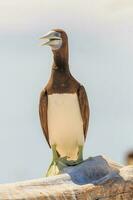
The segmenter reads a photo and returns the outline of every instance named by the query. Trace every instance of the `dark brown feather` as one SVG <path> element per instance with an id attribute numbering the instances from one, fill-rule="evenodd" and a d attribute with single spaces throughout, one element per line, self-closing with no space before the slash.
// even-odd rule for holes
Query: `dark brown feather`
<path id="1" fill-rule="evenodd" d="M 78 92 L 78 97 L 80 109 L 83 122 L 84 136 L 85 140 L 86 139 L 87 133 L 89 122 L 89 118 L 90 112 L 88 100 L 86 92 L 84 87 L 82 86 L 80 86 Z"/>
<path id="2" fill-rule="evenodd" d="M 44 89 L 41 93 L 40 97 L 39 108 L 39 112 L 41 125 L 43 132 L 44 135 L 47 141 L 49 146 L 50 146 L 49 139 L 48 128 L 47 117 L 48 101 L 47 91 Z"/>

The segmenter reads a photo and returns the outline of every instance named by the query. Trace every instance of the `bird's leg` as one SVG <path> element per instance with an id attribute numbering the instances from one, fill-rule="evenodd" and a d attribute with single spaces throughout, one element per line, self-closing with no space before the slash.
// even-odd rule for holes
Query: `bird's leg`
<path id="1" fill-rule="evenodd" d="M 57 162 L 59 158 L 58 154 L 56 150 L 56 144 L 52 145 L 51 149 L 52 147 L 53 157 L 53 161 L 56 162 Z"/>
<path id="2" fill-rule="evenodd" d="M 82 162 L 83 160 L 83 145 L 81 145 L 80 144 L 78 153 L 78 157 L 77 161 Z"/>
<path id="3" fill-rule="evenodd" d="M 58 161 L 59 157 L 57 152 L 56 149 L 56 144 L 52 145 L 51 147 L 53 155 L 53 159 L 51 164 L 48 169 L 46 176 L 53 176 L 58 174 L 59 172 Z"/>

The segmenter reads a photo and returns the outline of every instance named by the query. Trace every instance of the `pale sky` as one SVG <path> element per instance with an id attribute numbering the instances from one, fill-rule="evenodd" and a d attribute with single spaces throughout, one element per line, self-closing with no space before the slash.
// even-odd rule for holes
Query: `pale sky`
<path id="1" fill-rule="evenodd" d="M 91 112 L 90 125 L 84 151 L 84 157 L 93 156 L 103 154 L 117 162 L 124 163 L 124 157 L 127 151 L 133 148 L 133 54 L 133 0 L 88 0 L 84 1 L 76 0 L 71 1 L 57 0 L 30 0 L 26 1 L 20 0 L 4 0 L 0 2 L 0 64 L 1 68 L 0 77 L 0 89 L 1 93 L 0 106 L 0 156 L 1 160 L 0 169 L 0 182 L 3 183 L 42 177 L 49 165 L 52 157 L 51 152 L 46 143 L 41 130 L 38 113 L 38 108 L 39 94 L 49 78 L 51 69 L 52 55 L 49 48 L 40 46 L 39 38 L 51 29 L 56 28 L 63 28 L 67 33 L 69 38 L 70 58 L 70 68 L 73 75 L 76 78 L 85 86 L 89 99 Z"/>
<path id="2" fill-rule="evenodd" d="M 54 25 L 63 25 L 63 27 L 67 26 L 69 21 L 70 28 L 74 22 L 75 27 L 81 29 L 80 24 L 84 25 L 89 23 L 100 24 L 108 25 L 110 22 L 110 25 L 114 25 L 118 23 L 122 23 L 125 22 L 129 24 L 132 23 L 133 17 L 133 0 L 99 0 L 101 1 L 95 0 L 86 0 L 83 2 L 80 0 L 75 0 L 71 1 L 71 0 L 66 1 L 62 0 L 29 0 L 25 1 L 21 0 L 5 0 L 0 2 L 0 27 L 2 31 L 21 31 L 26 32 L 32 30 L 36 30 L 37 27 L 41 25 L 44 27 Z M 88 27 L 84 27 L 85 29 Z"/>

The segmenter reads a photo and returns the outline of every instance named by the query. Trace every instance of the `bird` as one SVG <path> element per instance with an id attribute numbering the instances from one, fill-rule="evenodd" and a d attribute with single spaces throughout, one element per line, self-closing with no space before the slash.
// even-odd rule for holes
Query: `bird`
<path id="1" fill-rule="evenodd" d="M 39 39 L 43 40 L 42 46 L 45 45 L 50 46 L 53 54 L 53 62 L 51 71 L 51 75 L 47 84 L 42 90 L 40 95 L 39 108 L 39 113 L 42 130 L 45 137 L 49 146 L 52 150 L 53 154 L 53 159 L 51 164 L 47 172 L 46 176 L 53 176 L 59 174 L 60 169 L 64 166 L 71 166 L 79 164 L 83 161 L 83 149 L 87 134 L 88 127 L 90 114 L 90 111 L 88 99 L 86 91 L 83 85 L 76 80 L 72 75 L 69 68 L 69 60 L 68 37 L 65 31 L 61 29 L 53 29 Z"/>

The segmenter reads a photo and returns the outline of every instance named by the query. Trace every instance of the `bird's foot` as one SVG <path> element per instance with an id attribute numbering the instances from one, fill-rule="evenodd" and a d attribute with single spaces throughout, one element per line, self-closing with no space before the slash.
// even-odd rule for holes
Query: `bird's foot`
<path id="1" fill-rule="evenodd" d="M 59 174 L 60 169 L 59 168 L 56 161 L 52 161 L 51 165 L 50 165 L 46 175 L 46 177 L 50 176 L 54 176 L 58 174 Z"/>
<path id="2" fill-rule="evenodd" d="M 61 157 L 58 162 L 62 164 L 62 167 L 64 164 L 64 168 L 66 166 L 73 166 L 79 164 L 83 161 L 82 159 L 74 160 L 69 160 L 69 157 Z"/>
<path id="3" fill-rule="evenodd" d="M 73 166 L 79 164 L 83 161 L 83 146 L 79 146 L 78 156 L 77 160 L 70 160 L 70 158 L 66 156 L 64 157 L 59 158 L 59 161 L 65 165 L 69 166 Z"/>

